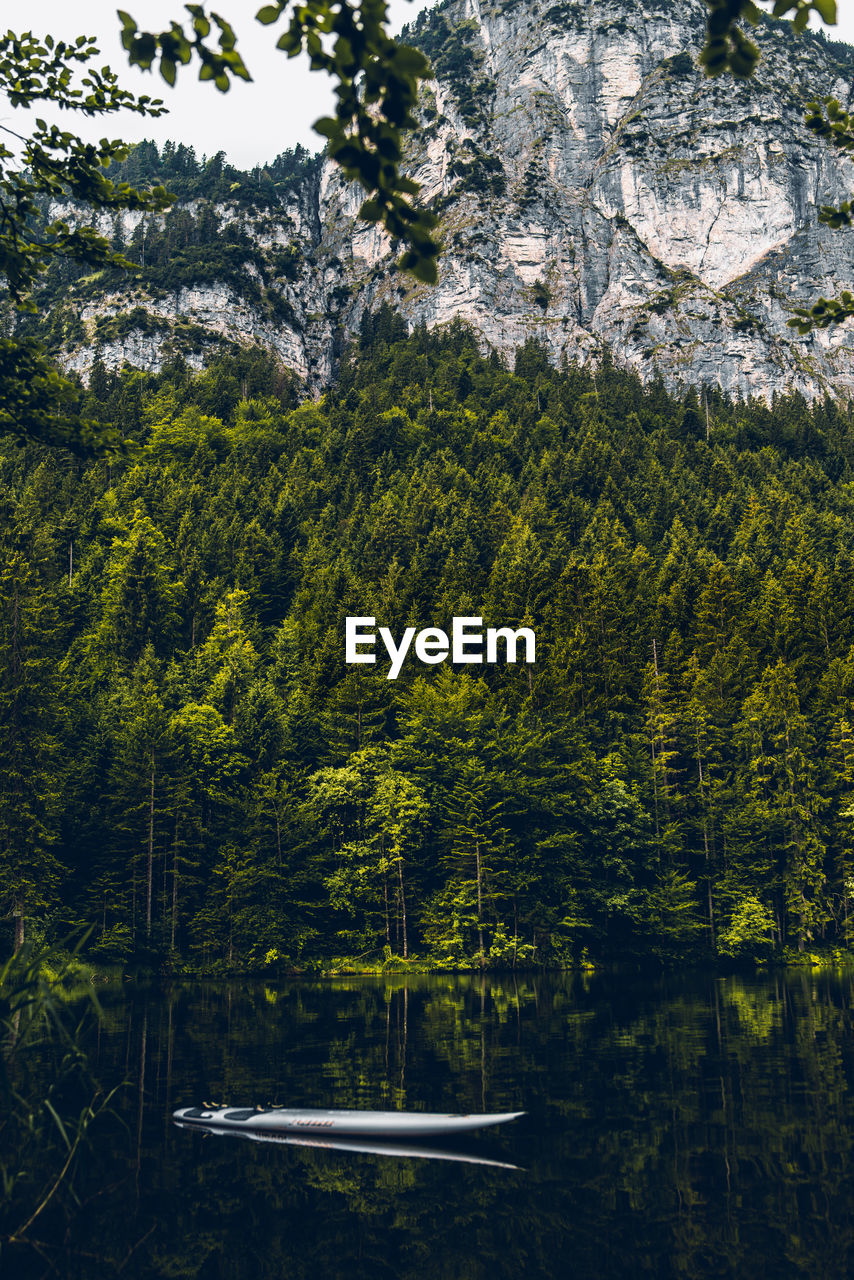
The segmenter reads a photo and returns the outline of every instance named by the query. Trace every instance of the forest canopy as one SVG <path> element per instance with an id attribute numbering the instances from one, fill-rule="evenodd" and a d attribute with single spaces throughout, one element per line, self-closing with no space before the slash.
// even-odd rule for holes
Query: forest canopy
<path id="1" fill-rule="evenodd" d="M 368 319 L 335 387 L 318 403 L 295 403 L 293 385 L 261 351 L 224 355 L 196 376 L 179 359 L 157 376 L 94 368 L 85 411 L 135 441 L 134 455 L 108 464 L 5 441 L 0 462 L 4 549 L 0 593 L 0 820 L 11 836 L 1 855 L 2 909 L 31 932 L 93 922 L 92 955 L 216 969 L 328 965 L 343 957 L 415 957 L 448 966 L 753 956 L 851 941 L 854 681 L 853 423 L 847 407 L 779 396 L 771 406 L 668 393 L 616 368 L 554 370 L 536 343 L 519 350 L 511 373 L 458 323 L 445 332 L 414 331 L 387 308 Z M 407 625 L 448 627 L 455 613 L 537 630 L 537 664 L 472 668 L 407 664 L 393 683 L 382 668 L 344 665 L 344 618 L 374 614 L 397 633 Z"/>

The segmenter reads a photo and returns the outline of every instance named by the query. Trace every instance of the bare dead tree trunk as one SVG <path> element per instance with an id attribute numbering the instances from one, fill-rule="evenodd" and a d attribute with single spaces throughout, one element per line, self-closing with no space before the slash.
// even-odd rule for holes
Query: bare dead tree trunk
<path id="1" fill-rule="evenodd" d="M 712 878 L 709 866 L 708 844 L 706 850 L 707 872 L 707 888 L 708 910 L 710 937 L 712 949 L 716 952 L 716 941 L 714 919 L 714 914 L 712 888 Z"/>
<path id="2" fill-rule="evenodd" d="M 403 944 L 403 958 L 408 960 L 408 943 L 407 930 L 406 907 L 402 866 L 402 859 L 399 855 L 397 859 L 400 896 Z"/>
<path id="3" fill-rule="evenodd" d="M 385 918 L 385 928 L 386 940 L 389 947 L 391 946 L 390 919 L 389 908 L 388 879 L 385 871 L 383 877 L 384 900 Z"/>
<path id="4" fill-rule="evenodd" d="M 478 924 L 478 941 L 480 957 L 480 964 L 482 968 L 485 962 L 482 916 L 482 873 L 481 850 L 480 840 L 476 840 L 476 847 L 477 902 Z"/>
<path id="5" fill-rule="evenodd" d="M 25 937 L 24 916 L 22 903 L 16 901 L 14 909 L 14 950 L 16 954 L 24 945 Z"/>

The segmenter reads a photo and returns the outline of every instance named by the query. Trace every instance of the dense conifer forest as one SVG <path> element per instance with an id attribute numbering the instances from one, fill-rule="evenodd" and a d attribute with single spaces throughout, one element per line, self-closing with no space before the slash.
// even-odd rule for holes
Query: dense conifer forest
<path id="1" fill-rule="evenodd" d="M 6 440 L 0 450 L 3 553 L 0 581 L 0 796 L 2 912 L 31 937 L 90 922 L 89 953 L 97 961 L 182 966 L 205 972 L 396 964 L 455 967 L 758 958 L 849 944 L 854 927 L 854 428 L 849 410 L 831 402 L 728 403 L 715 394 L 674 396 L 606 363 L 595 372 L 552 368 L 536 344 L 519 350 L 513 371 L 481 353 L 465 327 L 412 332 L 387 308 L 367 320 L 333 387 L 320 402 L 300 401 L 294 383 L 260 351 L 224 354 L 198 375 L 178 359 L 156 376 L 94 368 L 85 409 L 124 437 L 125 456 L 96 461 Z M 485 626 L 531 626 L 538 636 L 535 665 L 426 666 L 410 658 L 392 682 L 386 664 L 345 666 L 344 617 L 372 614 L 398 637 L 406 626 L 450 628 L 454 615 L 481 615 Z"/>

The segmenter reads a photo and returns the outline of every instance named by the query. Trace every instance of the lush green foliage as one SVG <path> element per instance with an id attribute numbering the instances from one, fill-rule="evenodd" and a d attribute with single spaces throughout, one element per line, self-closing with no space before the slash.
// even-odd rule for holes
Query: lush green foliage
<path id="1" fill-rule="evenodd" d="M 71 987 L 80 941 L 79 936 L 70 956 L 33 943 L 25 944 L 0 967 L 0 1188 L 0 1247 L 5 1257 L 6 1245 L 26 1240 L 35 1225 L 36 1238 L 46 1222 L 80 1204 L 75 1195 L 74 1176 L 93 1121 L 109 1104 L 92 1080 L 80 1042 L 87 1005 L 94 1003 L 91 994 L 74 1008 Z"/>
<path id="2" fill-rule="evenodd" d="M 361 346 L 323 401 L 295 406 L 262 354 L 223 359 L 195 379 L 178 363 L 157 378 L 95 370 L 86 410 L 139 445 L 132 459 L 110 466 L 6 444 L 1 465 L 5 569 L 0 588 L 0 694 L 6 707 L 0 801 L 12 835 L 3 861 L 8 911 L 96 923 L 95 953 L 119 959 L 146 951 L 211 966 L 427 952 L 446 964 L 560 962 L 590 958 L 767 954 L 769 948 L 851 940 L 854 725 L 854 434 L 849 413 L 829 402 L 810 409 L 795 396 L 768 407 L 674 397 L 613 369 L 556 372 L 534 344 L 520 350 L 513 373 L 480 356 L 465 328 L 406 336 L 404 323 L 386 309 L 366 322 Z M 449 627 L 453 615 L 482 615 L 485 625 L 533 625 L 538 635 L 537 665 L 464 668 L 407 661 L 395 683 L 384 668 L 344 665 L 344 616 L 372 614 L 398 636 L 405 625 Z"/>
<path id="3" fill-rule="evenodd" d="M 0 229 L 0 269 L 14 302 L 25 305 L 37 277 L 54 257 L 69 257 L 99 263 L 113 259 L 108 242 L 89 227 L 74 226 L 59 218 L 43 222 L 43 201 L 65 198 L 107 209 L 163 209 L 169 202 L 162 187 L 143 195 L 123 182 L 115 183 L 104 174 L 104 169 L 127 154 L 126 144 L 104 139 L 98 145 L 86 144 L 71 133 L 38 119 L 30 136 L 25 138 L 4 126 L 4 132 L 24 144 L 20 152 L 0 143 L 0 196 L 4 213 Z M 20 37 L 8 32 L 0 38 L 0 89 L 12 107 L 31 109 L 45 103 L 90 117 L 110 115 L 125 109 L 144 116 L 159 116 L 165 109 L 160 101 L 145 96 L 138 98 L 119 87 L 112 71 L 89 66 L 98 55 L 94 39 L 81 36 L 73 43 L 56 42 L 50 35 L 42 42 L 28 33 Z M 83 70 L 79 86 L 75 84 L 74 73 Z"/>
<path id="4" fill-rule="evenodd" d="M 78 261 L 96 265 L 133 266 L 92 227 L 80 224 L 80 218 L 57 216 L 57 202 L 70 201 L 107 210 L 163 210 L 171 201 L 159 185 L 142 194 L 126 182 L 108 177 L 104 169 L 128 155 L 125 143 L 103 139 L 99 144 L 87 144 L 67 130 L 39 119 L 27 138 L 5 125 L 0 126 L 12 143 L 0 142 L 0 278 L 4 279 L 9 301 L 20 309 L 34 311 L 33 290 L 49 267 L 57 261 Z M 12 108 L 37 109 L 44 103 L 89 117 L 110 116 L 123 109 L 155 118 L 164 111 L 161 103 L 146 96 L 137 97 L 120 88 L 110 68 L 92 66 L 98 53 L 93 39 L 81 36 L 73 44 L 8 32 L 0 38 L 0 93 Z M 100 436 L 81 414 L 75 387 L 52 367 L 39 343 L 19 334 L 0 341 L 0 427 L 21 436 L 85 448 L 115 446 L 115 439 Z"/>
<path id="5" fill-rule="evenodd" d="M 299 187 L 308 176 L 320 168 L 320 155 L 311 156 L 307 149 L 298 144 L 295 149 L 284 151 L 269 163 L 246 172 L 227 164 L 224 151 L 200 160 L 192 146 L 166 142 L 161 151 L 154 142 L 140 142 L 129 148 L 125 158 L 111 165 L 108 176 L 136 187 L 164 186 L 181 202 L 200 200 L 211 202 L 227 202 L 241 207 L 267 206 L 278 198 Z"/>

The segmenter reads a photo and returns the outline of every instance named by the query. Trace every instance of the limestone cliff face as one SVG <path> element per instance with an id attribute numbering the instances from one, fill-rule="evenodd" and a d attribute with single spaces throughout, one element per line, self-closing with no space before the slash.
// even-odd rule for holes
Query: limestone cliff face
<path id="1" fill-rule="evenodd" d="M 90 301 L 87 319 L 140 306 L 152 317 L 150 333 L 129 331 L 102 344 L 106 361 L 155 367 L 181 323 L 233 341 L 259 340 L 317 389 L 332 377 L 337 352 L 365 312 L 387 299 L 414 323 L 441 324 L 460 316 L 478 331 L 484 344 L 508 355 L 530 335 L 545 342 L 556 360 L 597 361 L 605 348 L 647 378 L 659 371 L 670 385 L 707 382 L 744 396 L 797 389 L 808 395 L 854 392 L 850 326 L 801 338 L 785 324 L 794 308 L 854 286 L 854 232 L 828 230 L 817 221 L 817 207 L 847 198 L 854 190 L 854 167 L 811 136 L 801 123 L 806 97 L 829 92 L 848 105 L 854 68 L 842 49 L 794 38 L 784 23 L 764 26 L 758 35 L 763 58 L 752 82 L 708 81 L 696 67 L 706 7 L 702 0 L 492 0 L 453 0 L 427 16 L 411 36 L 432 58 L 437 77 L 423 95 L 421 128 L 410 144 L 410 168 L 440 218 L 445 245 L 438 286 L 427 288 L 398 273 L 386 237 L 355 219 L 360 197 L 328 164 L 289 201 L 251 217 L 220 206 L 220 221 L 242 217 L 261 254 L 283 245 L 299 247 L 299 267 L 279 283 L 287 305 L 270 315 L 231 285 L 205 284 L 151 299 L 144 292 Z M 67 358 L 84 372 L 92 354 L 86 342 Z"/>

